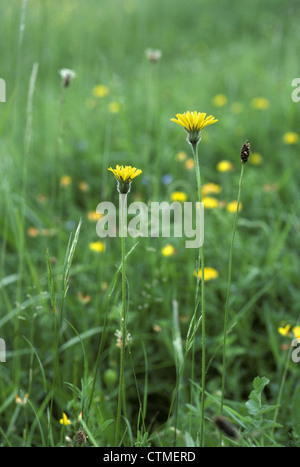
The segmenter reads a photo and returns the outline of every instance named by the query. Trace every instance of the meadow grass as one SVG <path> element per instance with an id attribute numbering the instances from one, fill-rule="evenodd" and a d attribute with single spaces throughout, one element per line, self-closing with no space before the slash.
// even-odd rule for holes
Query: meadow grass
<path id="1" fill-rule="evenodd" d="M 220 446 L 220 412 L 240 435 L 232 437 L 222 431 L 223 446 L 298 446 L 300 434 L 300 397 L 297 385 L 298 364 L 291 361 L 291 334 L 279 334 L 278 327 L 299 325 L 299 156 L 299 105 L 291 100 L 292 80 L 298 76 L 298 5 L 294 2 L 266 1 L 236 2 L 232 1 L 126 0 L 101 1 L 13 0 L 0 3 L 1 76 L 6 82 L 6 103 L 0 103 L 0 168 L 2 176 L 0 203 L 0 337 L 6 342 L 6 362 L 0 363 L 0 445 L 9 447 L 78 445 L 101 446 Z M 136 166 L 144 172 L 133 181 L 129 201 L 169 201 L 175 191 L 185 192 L 188 201 L 197 202 L 198 196 L 193 157 L 183 131 L 169 119 L 190 109 L 214 115 L 219 122 L 203 130 L 199 151 L 202 189 L 208 182 L 218 185 L 221 192 L 208 194 L 217 207 L 205 208 L 204 264 L 218 272 L 217 278 L 205 281 L 205 341 L 201 311 L 200 281 L 193 274 L 199 265 L 199 250 L 185 248 L 183 238 L 126 238 L 126 246 L 117 238 L 99 239 L 93 214 L 101 200 L 119 204 L 115 181 L 107 168 L 120 164 Z M 228 264 L 235 214 L 228 209 L 229 203 L 237 201 L 241 165 L 240 147 L 248 138 L 253 152 L 245 168 L 228 283 Z M 124 387 L 119 387 L 120 342 L 114 333 L 122 329 L 132 335 L 124 351 Z M 63 68 L 73 69 L 77 75 L 66 88 L 58 72 Z M 150 48 L 163 52 L 157 62 L 148 61 L 145 51 Z M 226 338 L 226 380 L 223 374 L 224 314 Z M 218 171 L 219 162 L 230 161 L 232 170 Z M 122 312 L 126 311 L 126 328 L 121 326 Z M 284 138 L 289 131 L 295 134 L 295 140 Z M 202 368 L 205 347 L 205 388 Z M 64 412 L 71 424 L 62 425 Z M 126 410 L 116 419 L 122 405 Z M 83 444 L 81 430 L 88 437 Z"/>

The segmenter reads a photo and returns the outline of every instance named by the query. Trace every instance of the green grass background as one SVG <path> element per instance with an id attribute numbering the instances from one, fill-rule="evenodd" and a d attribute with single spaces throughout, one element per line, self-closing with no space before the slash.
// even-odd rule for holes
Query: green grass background
<path id="1" fill-rule="evenodd" d="M 196 181 L 194 171 L 187 171 L 175 155 L 183 150 L 191 157 L 183 129 L 169 121 L 175 114 L 195 109 L 215 116 L 219 121 L 205 130 L 199 147 L 202 181 L 221 184 L 220 201 L 236 200 L 240 167 L 239 151 L 247 138 L 253 151 L 262 154 L 262 165 L 247 164 L 243 181 L 242 200 L 234 251 L 229 326 L 226 383 L 226 405 L 238 414 L 233 420 L 241 431 L 254 376 L 265 376 L 271 381 L 264 392 L 265 403 L 276 404 L 284 368 L 287 374 L 277 420 L 281 425 L 271 437 L 253 436 L 240 443 L 298 445 L 300 417 L 298 365 L 288 360 L 280 344 L 290 342 L 277 333 L 281 322 L 297 324 L 299 309 L 299 144 L 286 145 L 282 139 L 286 131 L 299 132 L 299 105 L 291 100 L 291 81 L 299 75 L 299 6 L 296 1 L 172 0 L 84 0 L 27 0 L 3 0 L 0 9 L 0 75 L 6 82 L 6 103 L 0 103 L 1 212 L 0 223 L 0 335 L 7 343 L 7 363 L 0 363 L 0 442 L 2 446 L 65 444 L 63 429 L 72 437 L 84 397 L 88 396 L 94 371 L 100 333 L 104 324 L 109 288 L 120 261 L 121 248 L 119 238 L 106 239 L 106 252 L 97 254 L 89 249 L 89 243 L 98 240 L 95 227 L 86 217 L 103 200 L 117 201 L 116 183 L 107 167 L 125 163 L 142 169 L 143 175 L 134 180 L 129 200 L 168 201 L 173 190 L 186 191 L 189 200 L 196 201 Z M 128 418 L 125 445 L 159 445 L 176 379 L 177 357 L 172 341 L 179 327 L 183 341 L 194 309 L 196 251 L 184 248 L 184 239 L 143 238 L 128 258 L 129 308 L 127 327 L 132 336 L 132 360 L 140 392 L 147 402 L 145 417 L 148 434 L 142 440 L 138 425 L 139 404 L 129 356 L 125 374 Z M 223 319 L 226 291 L 228 255 L 234 216 L 223 209 L 205 210 L 205 263 L 219 271 L 218 279 L 207 283 L 206 291 L 208 367 L 205 445 L 217 446 L 220 438 L 212 419 L 217 412 L 221 378 Z M 101 446 L 112 446 L 117 395 L 119 354 L 114 333 L 120 326 L 121 292 L 119 279 L 110 301 L 94 397 L 88 419 L 89 443 Z M 52 423 L 49 429 L 49 392 L 53 380 L 55 356 L 53 347 L 54 331 L 46 253 L 48 249 L 59 310 L 64 261 L 70 234 L 74 233 L 81 217 L 82 225 L 70 273 L 70 285 L 65 302 L 59 356 L 62 390 L 55 395 Z M 187 362 L 178 407 L 178 445 L 197 445 L 199 414 L 199 388 L 196 384 L 194 398 L 189 402 L 190 362 Z M 65 91 L 63 105 L 59 111 L 62 89 L 58 70 L 65 67 L 73 69 L 78 76 Z M 197 334 L 195 354 L 195 382 L 201 384 L 201 335 Z M 27 110 L 30 77 L 35 62 L 38 68 L 30 114 Z M 27 234 L 29 228 L 57 229 L 56 235 L 32 238 Z M 144 53 L 148 47 L 163 51 L 159 63 L 149 63 Z M 252 109 L 251 100 L 261 95 L 271 103 L 267 110 Z M 235 164 L 231 173 L 218 173 L 216 163 L 225 159 Z M 93 98 L 92 90 L 98 83 L 110 88 L 105 98 Z M 225 107 L 215 107 L 211 99 L 221 92 L 229 98 Z M 160 250 L 169 241 L 177 249 L 174 256 L 164 257 Z M 16 405 L 14 396 L 28 393 L 30 404 Z M 58 423 L 64 410 L 74 424 L 64 428 Z M 121 112 L 112 115 L 107 108 L 111 101 L 120 102 Z M 72 185 L 62 190 L 59 179 L 66 174 L 72 177 Z M 243 111 L 236 115 L 231 109 L 234 102 L 242 103 Z M 78 300 L 78 293 L 92 297 L 86 305 Z M 179 316 L 185 319 L 174 320 L 174 299 L 178 304 Z M 82 180 L 90 185 L 85 194 L 77 186 Z M 126 245 L 128 252 L 137 241 L 128 237 Z M 264 185 L 277 184 L 277 190 L 265 191 Z M 172 175 L 172 183 L 163 184 L 164 175 Z M 46 203 L 37 201 L 40 194 L 46 196 Z M 95 107 L 88 108 L 89 99 L 95 99 Z M 24 23 L 21 29 L 23 3 Z"/>

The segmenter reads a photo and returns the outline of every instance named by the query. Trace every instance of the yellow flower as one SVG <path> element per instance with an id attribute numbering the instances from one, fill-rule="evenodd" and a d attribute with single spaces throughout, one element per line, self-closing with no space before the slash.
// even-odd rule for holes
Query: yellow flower
<path id="1" fill-rule="evenodd" d="M 87 182 L 83 181 L 81 181 L 78 186 L 80 190 L 80 191 L 85 192 L 87 192 L 89 190 L 89 186 Z"/>
<path id="2" fill-rule="evenodd" d="M 72 183 L 72 178 L 68 175 L 66 175 L 62 177 L 60 181 L 60 185 L 63 187 L 67 187 L 68 186 Z"/>
<path id="3" fill-rule="evenodd" d="M 177 119 L 173 118 L 170 120 L 180 125 L 187 131 L 188 135 L 188 139 L 191 144 L 199 143 L 200 139 L 200 131 L 205 127 L 218 121 L 212 115 L 206 116 L 208 114 L 195 111 L 191 112 L 187 112 L 182 114 L 176 114 Z"/>
<path id="4" fill-rule="evenodd" d="M 228 100 L 226 95 L 224 94 L 217 94 L 212 100 L 213 105 L 215 105 L 217 107 L 221 107 L 227 104 Z"/>
<path id="5" fill-rule="evenodd" d="M 120 107 L 121 108 L 119 103 L 114 101 L 112 101 L 111 103 L 110 101 L 108 108 L 110 113 L 118 113 L 120 111 Z"/>
<path id="6" fill-rule="evenodd" d="M 27 232 L 29 233 L 27 234 L 31 237 L 37 237 L 39 235 L 39 231 L 38 229 L 34 227 L 30 227 Z"/>
<path id="7" fill-rule="evenodd" d="M 297 143 L 299 139 L 299 135 L 297 133 L 291 132 L 286 132 L 283 137 L 283 140 L 285 144 L 293 144 Z"/>
<path id="8" fill-rule="evenodd" d="M 28 393 L 26 394 L 25 394 L 24 398 L 20 398 L 20 396 L 16 394 L 15 397 L 15 403 L 19 405 L 23 405 L 27 404 L 28 399 L 29 395 Z"/>
<path id="9" fill-rule="evenodd" d="M 292 332 L 295 338 L 299 339 L 300 337 L 300 326 L 295 326 L 294 328 L 293 326 Z"/>
<path id="10" fill-rule="evenodd" d="M 165 256 L 170 256 L 174 255 L 176 251 L 174 247 L 170 244 L 167 244 L 161 251 L 164 257 Z"/>
<path id="11" fill-rule="evenodd" d="M 217 170 L 221 172 L 225 172 L 233 170 L 233 164 L 225 159 L 217 164 Z"/>
<path id="12" fill-rule="evenodd" d="M 229 203 L 228 203 L 226 208 L 228 212 L 233 213 L 235 213 L 237 210 L 237 201 L 233 201 Z M 239 206 L 239 213 L 242 209 L 242 204 L 240 201 Z"/>
<path id="13" fill-rule="evenodd" d="M 207 281 L 215 279 L 219 276 L 219 274 L 217 270 L 211 267 L 205 267 L 204 270 L 204 281 Z M 201 268 L 200 268 L 197 275 L 197 270 L 194 271 L 194 275 L 197 279 L 198 276 L 201 280 L 202 276 L 202 272 Z"/>
<path id="14" fill-rule="evenodd" d="M 270 104 L 268 100 L 269 99 L 267 99 L 263 97 L 257 97 L 253 99 L 252 98 L 251 104 L 254 109 L 264 110 L 268 108 Z"/>
<path id="15" fill-rule="evenodd" d="M 278 330 L 279 334 L 284 335 L 282 336 L 286 336 L 290 335 L 290 330 L 291 326 L 288 324 L 284 327 L 279 327 Z"/>
<path id="16" fill-rule="evenodd" d="M 185 163 L 185 166 L 186 170 L 191 170 L 194 168 L 195 162 L 194 164 L 194 159 L 192 158 L 188 158 Z"/>
<path id="17" fill-rule="evenodd" d="M 112 172 L 117 180 L 118 182 L 118 190 L 119 192 L 124 194 L 129 192 L 130 190 L 131 183 L 133 179 L 142 173 L 142 170 L 129 166 L 121 166 L 117 165 L 115 169 L 109 168 L 108 170 Z"/>
<path id="18" fill-rule="evenodd" d="M 175 202 L 177 201 L 180 202 L 185 202 L 187 200 L 187 196 L 186 193 L 178 191 L 176 191 L 171 194 L 171 200 Z"/>
<path id="19" fill-rule="evenodd" d="M 182 161 L 186 160 L 187 156 L 187 155 L 184 151 L 180 151 L 182 152 L 177 153 L 176 158 L 178 161 Z"/>
<path id="20" fill-rule="evenodd" d="M 109 92 L 109 88 L 106 86 L 101 84 L 96 86 L 93 89 L 93 95 L 100 98 L 105 97 Z"/>
<path id="21" fill-rule="evenodd" d="M 218 194 L 220 193 L 222 189 L 221 186 L 214 183 L 207 183 L 202 186 L 202 195 L 206 195 L 211 193 Z"/>
<path id="22" fill-rule="evenodd" d="M 211 197 L 205 196 L 207 197 L 203 197 L 202 201 L 204 204 L 204 208 L 212 209 L 215 208 L 219 207 L 219 202 L 216 198 L 212 197 Z"/>
<path id="23" fill-rule="evenodd" d="M 105 251 L 105 244 L 103 242 L 99 241 L 95 242 L 91 242 L 89 245 L 90 250 L 94 251 L 95 252 L 100 253 Z"/>
<path id="24" fill-rule="evenodd" d="M 250 159 L 249 157 L 249 162 L 253 165 L 260 165 L 262 162 L 262 156 L 258 153 L 252 153 Z"/>
<path id="25" fill-rule="evenodd" d="M 71 424 L 71 421 L 70 421 L 65 413 L 63 413 L 63 418 L 59 420 L 60 424 L 65 425 L 63 426 L 67 426 Z"/>
<path id="26" fill-rule="evenodd" d="M 92 211 L 93 212 L 89 212 L 87 215 L 88 220 L 93 221 L 97 221 L 103 217 L 103 215 L 99 213 Z"/>

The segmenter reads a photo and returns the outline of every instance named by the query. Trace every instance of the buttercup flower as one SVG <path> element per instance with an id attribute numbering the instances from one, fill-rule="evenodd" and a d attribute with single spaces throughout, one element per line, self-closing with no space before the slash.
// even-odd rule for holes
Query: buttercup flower
<path id="1" fill-rule="evenodd" d="M 220 193 L 222 189 L 221 186 L 214 183 L 207 183 L 202 186 L 202 195 L 206 195 L 211 193 L 218 194 Z"/>
<path id="2" fill-rule="evenodd" d="M 170 120 L 179 124 L 185 129 L 188 134 L 187 139 L 189 143 L 194 144 L 198 144 L 201 138 L 200 133 L 203 128 L 218 121 L 211 115 L 207 117 L 205 116 L 208 114 L 195 111 L 191 112 L 187 112 L 182 114 L 176 114 L 177 119 L 173 118 Z"/>
<path id="3" fill-rule="evenodd" d="M 217 170 L 221 172 L 225 172 L 233 170 L 233 164 L 225 159 L 217 164 Z"/>
<path id="4" fill-rule="evenodd" d="M 161 251 L 164 257 L 165 256 L 171 256 L 175 254 L 175 249 L 171 244 L 167 244 Z"/>
<path id="5" fill-rule="evenodd" d="M 211 267 L 205 267 L 204 270 L 204 281 L 208 281 L 214 279 L 216 279 L 219 275 L 218 271 L 215 269 Z M 202 272 L 201 267 L 198 272 L 197 274 L 197 270 L 194 271 L 194 275 L 196 278 L 199 277 L 201 281 L 202 276 Z"/>
<path id="6" fill-rule="evenodd" d="M 176 191 L 171 194 L 171 200 L 175 202 L 177 201 L 180 202 L 185 202 L 187 200 L 187 196 L 186 193 L 178 191 Z"/>
<path id="7" fill-rule="evenodd" d="M 227 211 L 231 213 L 235 213 L 237 210 L 237 201 L 233 201 L 229 203 L 228 203 L 226 207 Z M 239 203 L 239 211 L 243 210 L 242 209 L 242 203 Z"/>
<path id="8" fill-rule="evenodd" d="M 219 202 L 216 198 L 207 196 L 206 196 L 204 197 L 203 197 L 202 201 L 204 205 L 204 209 L 205 208 L 211 209 L 219 207 Z"/>
<path id="9" fill-rule="evenodd" d="M 95 242 L 91 242 L 89 245 L 90 250 L 94 251 L 95 252 L 100 253 L 105 251 L 105 244 L 103 242 L 99 241 Z"/>
<path id="10" fill-rule="evenodd" d="M 212 99 L 212 103 L 217 107 L 221 107 L 227 104 L 228 100 L 226 95 L 224 94 L 218 94 Z"/>
<path id="11" fill-rule="evenodd" d="M 109 168 L 108 170 L 112 172 L 117 180 L 118 182 L 118 189 L 119 193 L 124 194 L 125 194 L 129 192 L 131 187 L 131 183 L 133 179 L 142 173 L 142 170 L 129 166 L 121 166 L 117 165 L 115 169 Z"/>
<path id="12" fill-rule="evenodd" d="M 100 98 L 105 97 L 109 92 L 109 88 L 106 86 L 101 84 L 96 86 L 93 89 L 93 95 Z"/>
<path id="13" fill-rule="evenodd" d="M 268 108 L 270 104 L 268 100 L 269 99 L 267 99 L 263 97 L 257 97 L 253 99 L 252 98 L 251 104 L 254 109 L 264 110 Z"/>
<path id="14" fill-rule="evenodd" d="M 294 144 L 298 142 L 299 138 L 298 134 L 293 132 L 286 132 L 283 137 L 283 140 L 285 144 Z"/>

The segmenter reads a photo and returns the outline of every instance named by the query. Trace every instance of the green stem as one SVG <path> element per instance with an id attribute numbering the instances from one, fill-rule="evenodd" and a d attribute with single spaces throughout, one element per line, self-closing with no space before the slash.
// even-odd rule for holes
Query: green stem
<path id="1" fill-rule="evenodd" d="M 116 436 L 116 447 L 118 444 L 120 429 L 120 425 L 122 405 L 122 398 L 123 400 L 123 410 L 125 410 L 125 402 L 124 379 L 124 368 L 125 354 L 126 332 L 126 282 L 125 259 L 125 214 L 127 195 L 120 195 L 121 205 L 121 238 L 122 260 L 122 305 L 121 328 L 121 333 L 122 337 L 120 357 L 120 370 L 119 385 L 118 404 L 117 413 Z"/>
<path id="2" fill-rule="evenodd" d="M 237 201 L 237 207 L 235 215 L 229 255 L 228 272 L 227 294 L 226 298 L 224 318 L 224 324 L 223 347 L 223 354 L 222 377 L 222 387 L 220 407 L 220 413 L 223 414 L 224 397 L 225 387 L 226 360 L 226 350 L 227 330 L 228 320 L 229 304 L 231 283 L 232 269 L 232 262 L 234 242 L 240 203 L 243 173 L 244 173 L 244 164 L 242 164 L 239 182 L 238 196 Z"/>
<path id="3" fill-rule="evenodd" d="M 201 309 L 202 317 L 201 321 L 202 329 L 202 376 L 201 393 L 202 391 L 201 400 L 201 408 L 200 431 L 200 448 L 203 444 L 204 426 L 204 414 L 205 392 L 206 365 L 206 350 L 205 346 L 206 342 L 206 325 L 205 302 L 205 292 L 204 269 L 204 248 L 203 243 L 200 248 L 200 254 L 201 258 L 200 262 L 201 268 Z M 191 144 L 193 151 L 195 166 L 196 178 L 197 182 L 198 196 L 199 203 L 203 202 L 202 201 L 201 182 L 201 177 L 199 160 L 198 153 L 198 143 L 193 143 L 195 144 Z"/>

